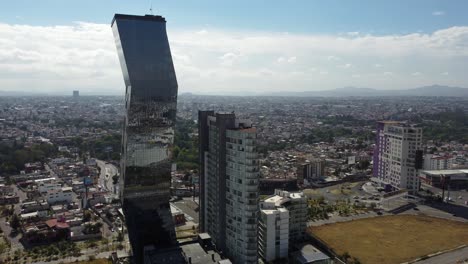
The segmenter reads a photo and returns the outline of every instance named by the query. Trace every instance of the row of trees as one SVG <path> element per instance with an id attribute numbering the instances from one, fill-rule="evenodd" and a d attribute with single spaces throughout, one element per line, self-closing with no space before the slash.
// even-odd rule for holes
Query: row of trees
<path id="1" fill-rule="evenodd" d="M 442 112 L 434 114 L 430 114 L 421 116 L 416 122 L 421 123 L 423 127 L 423 136 L 425 140 L 446 141 L 458 141 L 464 144 L 468 144 L 468 114 L 462 109 L 454 109 L 454 110 Z"/>
<path id="2" fill-rule="evenodd" d="M 11 146 L 4 144 L 0 144 L 0 174 L 15 174 L 24 168 L 25 163 L 34 162 L 44 162 L 48 158 L 55 156 L 57 153 L 57 148 L 53 145 L 46 143 L 34 144 L 29 148 L 25 148 L 23 144 L 18 144 L 16 143 Z"/>
<path id="3" fill-rule="evenodd" d="M 95 157 L 102 160 L 109 160 L 107 159 L 116 160 L 120 160 L 121 144 L 122 137 L 121 134 L 116 133 L 114 134 L 110 134 L 97 139 L 93 139 L 85 140 L 80 137 L 74 137 L 70 143 L 71 147 L 77 147 L 79 150 L 79 155 L 82 156 L 86 153 L 89 153 L 91 157 Z"/>
<path id="4" fill-rule="evenodd" d="M 321 197 L 314 199 L 309 200 L 309 208 L 308 206 L 309 218 L 311 220 L 318 220 L 327 219 L 329 218 L 328 214 L 336 212 L 341 216 L 348 216 L 357 213 L 357 211 L 365 208 L 365 204 L 352 203 L 349 201 L 339 200 L 334 204 L 330 204 L 326 203 L 324 197 Z"/>
<path id="5" fill-rule="evenodd" d="M 198 137 L 190 136 L 196 128 L 196 124 L 191 120 L 182 119 L 178 119 L 176 124 L 174 145 L 173 154 L 174 159 L 177 164 L 179 170 L 190 170 L 197 169 L 199 164 L 198 157 Z"/>

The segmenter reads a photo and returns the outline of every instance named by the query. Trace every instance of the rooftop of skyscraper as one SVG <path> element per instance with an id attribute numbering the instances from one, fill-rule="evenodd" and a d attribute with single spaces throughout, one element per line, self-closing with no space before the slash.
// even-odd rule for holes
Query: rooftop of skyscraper
<path id="1" fill-rule="evenodd" d="M 137 15 L 119 14 L 115 14 L 111 24 L 112 26 L 117 18 L 122 19 L 145 20 L 143 21 L 153 21 L 166 22 L 165 18 L 159 15 L 151 15 L 147 14 L 143 16 Z"/>

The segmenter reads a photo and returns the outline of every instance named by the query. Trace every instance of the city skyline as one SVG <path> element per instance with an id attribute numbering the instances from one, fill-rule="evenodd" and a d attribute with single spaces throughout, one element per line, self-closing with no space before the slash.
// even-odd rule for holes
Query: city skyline
<path id="1" fill-rule="evenodd" d="M 0 24 L 0 263 L 179 264 L 348 263 L 460 263 L 468 260 L 468 154 L 468 16 L 468 2 L 431 0 L 359 1 L 238 1 L 230 3 L 210 0 L 157 3 L 152 0 L 44 1 L 19 0 L 6 3 Z"/>
<path id="2" fill-rule="evenodd" d="M 468 19 L 461 14 L 463 2 L 442 3 L 435 1 L 416 1 L 407 6 L 386 3 L 361 5 L 345 4 L 302 3 L 288 6 L 278 3 L 267 6 L 258 3 L 248 6 L 244 2 L 231 6 L 223 6 L 206 1 L 198 7 L 192 4 L 184 6 L 187 16 L 181 17 L 179 10 L 181 3 L 169 4 L 153 3 L 154 13 L 171 17 L 169 40 L 173 50 L 174 64 L 178 73 L 180 93 L 190 92 L 200 94 L 233 95 L 261 95 L 266 92 L 329 90 L 349 86 L 396 90 L 436 84 L 463 87 L 468 87 L 468 78 L 464 73 L 468 59 Z M 2 91 L 26 91 L 30 93 L 70 94 L 72 90 L 80 90 L 82 94 L 121 95 L 122 85 L 119 81 L 119 67 L 111 32 L 104 14 L 118 10 L 142 15 L 149 12 L 150 2 L 138 2 L 130 6 L 122 3 L 111 4 L 104 2 L 96 5 L 96 10 L 88 14 L 77 6 L 69 15 L 50 16 L 50 12 L 62 13 L 70 7 L 55 2 L 53 10 L 33 13 L 29 10 L 20 9 L 21 3 L 9 4 L 10 10 L 0 22 L 0 56 L 2 72 L 0 82 Z M 359 16 L 352 16 L 353 12 L 359 12 Z"/>

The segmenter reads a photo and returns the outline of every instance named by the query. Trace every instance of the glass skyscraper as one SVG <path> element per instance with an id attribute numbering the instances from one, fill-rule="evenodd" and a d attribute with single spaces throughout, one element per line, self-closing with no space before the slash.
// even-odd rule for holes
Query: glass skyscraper
<path id="1" fill-rule="evenodd" d="M 112 27 L 126 88 L 125 99 L 126 114 L 124 123 L 122 145 L 122 162 L 120 194 L 134 257 L 136 263 L 143 263 L 143 254 L 145 246 L 169 247 L 175 244 L 175 231 L 169 204 L 170 195 L 172 152 L 176 114 L 177 93 L 178 87 L 166 31 L 166 21 L 164 17 L 150 15 L 140 16 L 116 14 L 112 22 Z"/>

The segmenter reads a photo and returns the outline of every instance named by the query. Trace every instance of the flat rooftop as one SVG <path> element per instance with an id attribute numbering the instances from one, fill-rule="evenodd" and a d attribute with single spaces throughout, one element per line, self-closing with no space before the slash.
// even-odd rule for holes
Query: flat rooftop
<path id="1" fill-rule="evenodd" d="M 221 256 L 216 252 L 212 250 L 206 250 L 196 241 L 192 242 L 167 249 L 157 249 L 153 248 L 145 251 L 145 264 L 171 264 L 186 263 L 190 259 L 192 264 L 200 264 L 217 263 L 222 260 Z"/>
<path id="2" fill-rule="evenodd" d="M 264 202 L 269 203 L 273 203 L 278 206 L 279 206 L 281 201 L 286 198 L 283 198 L 283 197 L 276 195 L 273 196 L 268 198 L 264 200 Z"/>
<path id="3" fill-rule="evenodd" d="M 165 18 L 161 16 L 157 15 L 151 15 L 147 14 L 143 16 L 139 15 L 118 14 L 117 14 L 115 14 L 113 19 L 111 23 L 111 25 L 113 25 L 116 19 L 132 20 L 149 21 L 166 22 Z"/>
<path id="4" fill-rule="evenodd" d="M 313 246 L 309 244 L 304 244 L 299 247 L 299 251 L 293 252 L 291 255 L 296 259 L 297 263 L 310 263 L 322 260 L 326 260 L 331 258 Z"/>
<path id="5" fill-rule="evenodd" d="M 424 170 L 421 172 L 431 175 L 449 175 L 464 174 L 468 174 L 468 169 L 457 169 L 453 170 Z"/>

